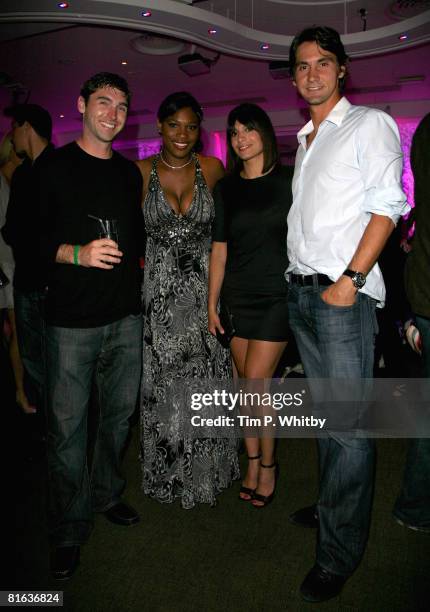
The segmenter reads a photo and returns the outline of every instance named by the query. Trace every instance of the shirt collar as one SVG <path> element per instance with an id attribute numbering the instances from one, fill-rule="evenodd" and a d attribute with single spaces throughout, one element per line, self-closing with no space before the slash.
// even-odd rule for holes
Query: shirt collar
<path id="1" fill-rule="evenodd" d="M 336 125 L 336 126 L 340 126 L 349 109 L 351 105 L 349 101 L 344 97 L 342 97 L 324 120 L 323 123 L 327 121 L 332 123 Z M 314 128 L 312 120 L 311 120 L 298 132 L 297 137 L 299 143 L 302 143 L 304 138 L 312 132 Z"/>

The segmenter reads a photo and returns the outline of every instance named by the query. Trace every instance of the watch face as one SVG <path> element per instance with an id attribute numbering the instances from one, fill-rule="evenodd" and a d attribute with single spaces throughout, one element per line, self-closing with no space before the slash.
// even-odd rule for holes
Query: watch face
<path id="1" fill-rule="evenodd" d="M 353 283 L 355 287 L 359 289 L 363 287 L 364 286 L 366 281 L 366 277 L 361 273 L 360 272 L 356 272 L 352 278 Z"/>
<path id="2" fill-rule="evenodd" d="M 366 277 L 363 273 L 349 269 L 347 269 L 342 273 L 350 278 L 351 278 L 353 284 L 355 288 L 360 289 L 365 285 L 366 281 Z"/>

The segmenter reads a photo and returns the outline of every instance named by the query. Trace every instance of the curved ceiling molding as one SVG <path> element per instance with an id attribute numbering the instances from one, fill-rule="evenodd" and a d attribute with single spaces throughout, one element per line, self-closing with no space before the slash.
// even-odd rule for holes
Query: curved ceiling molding
<path id="1" fill-rule="evenodd" d="M 281 60 L 287 58 L 292 36 L 276 34 L 254 29 L 222 15 L 187 4 L 182 0 L 71 0 L 68 9 L 60 9 L 57 2 L 50 0 L 38 0 L 36 11 L 34 0 L 2 0 L 0 11 L 0 22 L 64 22 L 78 24 L 95 24 L 157 33 L 183 40 L 227 54 L 249 58 L 269 60 Z M 430 9 L 410 18 L 376 28 L 342 35 L 343 41 L 350 56 L 355 57 L 378 54 L 430 41 Z M 285 5 L 285 21 L 291 26 L 287 5 L 296 5 L 294 12 L 298 12 L 297 5 L 324 5 L 345 4 L 344 0 L 324 0 L 320 2 L 284 0 L 270 0 L 272 4 L 276 3 Z M 144 9 L 151 11 L 151 18 L 144 18 L 141 14 Z M 400 41 L 398 36 L 405 32 L 409 35 L 406 41 Z M 208 28 L 216 28 L 217 32 L 216 36 L 208 35 Z M 265 42 L 269 47 L 264 50 L 260 47 Z"/>

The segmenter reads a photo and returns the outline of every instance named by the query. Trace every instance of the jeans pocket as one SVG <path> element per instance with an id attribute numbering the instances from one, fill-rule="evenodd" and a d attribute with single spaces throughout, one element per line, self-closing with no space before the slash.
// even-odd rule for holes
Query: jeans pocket
<path id="1" fill-rule="evenodd" d="M 330 304 L 324 301 L 321 295 L 325 288 L 321 288 L 321 289 L 318 293 L 319 303 L 324 305 L 326 308 L 341 311 L 348 311 L 352 310 L 356 308 L 359 302 L 359 294 L 356 295 L 356 298 L 354 303 L 349 305 L 340 305 Z"/>

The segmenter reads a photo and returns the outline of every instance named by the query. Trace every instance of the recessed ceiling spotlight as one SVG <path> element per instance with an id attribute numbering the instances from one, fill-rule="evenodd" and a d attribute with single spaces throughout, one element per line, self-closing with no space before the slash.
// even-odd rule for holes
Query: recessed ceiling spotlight
<path id="1" fill-rule="evenodd" d="M 66 2 L 60 2 L 59 4 L 58 2 L 58 7 L 62 9 L 65 9 L 69 7 L 69 4 Z"/>
<path id="2" fill-rule="evenodd" d="M 208 28 L 208 32 L 210 35 L 214 35 L 217 34 L 217 30 L 214 28 L 210 28 L 209 30 Z"/>
<path id="3" fill-rule="evenodd" d="M 141 13 L 142 18 L 143 17 L 151 17 L 151 11 L 147 10 L 146 10 Z"/>
<path id="4" fill-rule="evenodd" d="M 399 40 L 401 41 L 404 41 L 408 39 L 408 35 L 407 34 L 403 34 L 399 36 Z"/>
<path id="5" fill-rule="evenodd" d="M 60 114 L 59 117 L 60 118 L 64 118 L 65 117 L 64 114 Z"/>
<path id="6" fill-rule="evenodd" d="M 128 62 L 127 61 L 123 61 L 122 60 L 121 65 L 127 65 Z"/>
<path id="7" fill-rule="evenodd" d="M 263 50 L 268 50 L 270 47 L 268 43 L 264 43 L 260 45 L 260 49 Z"/>

